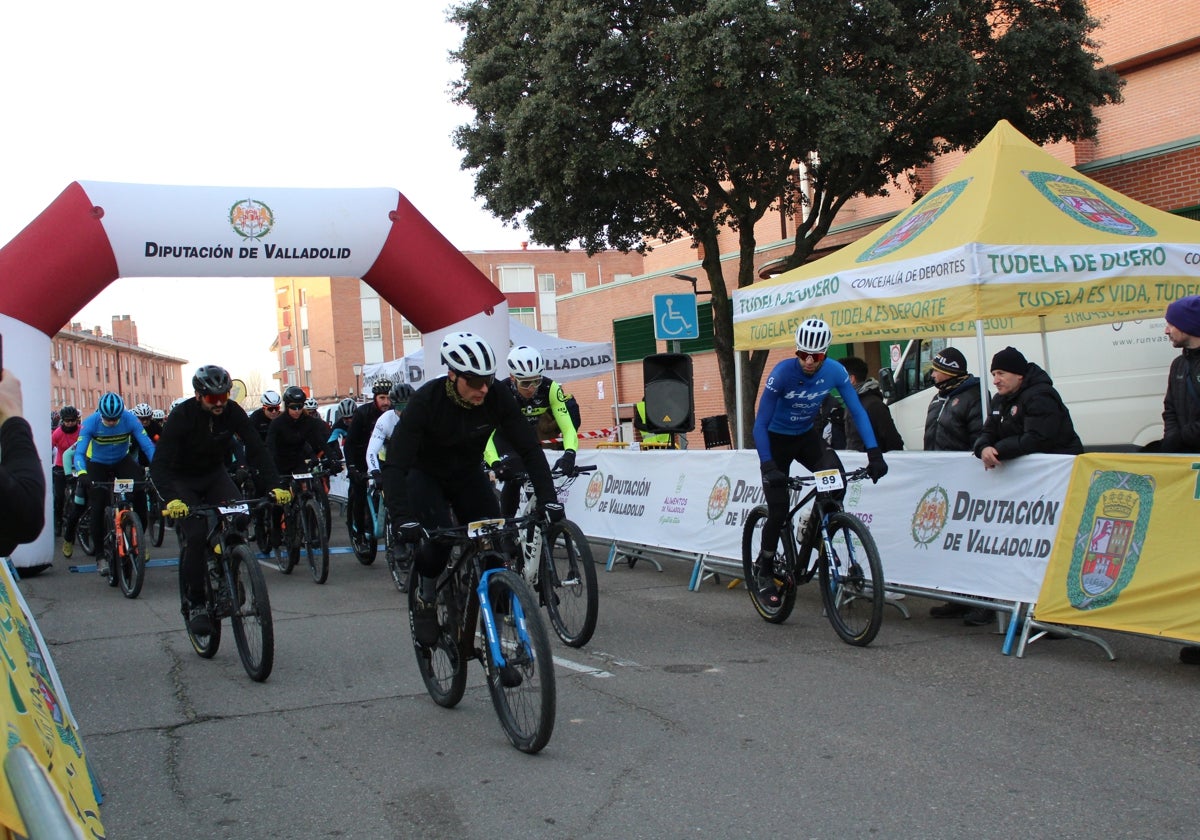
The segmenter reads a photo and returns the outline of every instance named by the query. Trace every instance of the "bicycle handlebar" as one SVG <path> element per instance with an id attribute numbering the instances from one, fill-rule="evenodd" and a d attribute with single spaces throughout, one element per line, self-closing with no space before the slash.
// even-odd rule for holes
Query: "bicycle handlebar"
<path id="1" fill-rule="evenodd" d="M 812 485 L 816 479 L 812 474 L 803 476 L 789 476 L 788 481 L 788 488 L 794 490 L 802 490 Z M 862 480 L 869 477 L 869 473 L 868 468 L 864 466 L 856 469 L 850 472 L 845 473 L 845 480 L 848 482 Z"/>

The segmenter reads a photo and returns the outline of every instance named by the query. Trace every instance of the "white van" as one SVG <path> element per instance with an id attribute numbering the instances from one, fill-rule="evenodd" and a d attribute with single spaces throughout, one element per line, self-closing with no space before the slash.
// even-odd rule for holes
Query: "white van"
<path id="1" fill-rule="evenodd" d="M 995 352 L 1011 344 L 1030 361 L 1046 369 L 1070 411 L 1077 432 L 1087 450 L 1132 451 L 1163 436 L 1162 413 L 1169 366 L 1180 351 L 1172 346 L 1165 334 L 1165 320 L 1155 319 L 1083 327 L 1047 333 L 985 337 L 985 359 L 980 361 L 977 338 L 972 334 L 961 338 L 912 340 L 901 350 L 889 384 L 887 370 L 881 371 L 881 382 L 892 390 L 888 401 L 891 413 L 908 449 L 922 449 L 927 408 L 934 393 L 930 374 L 932 357 L 947 345 L 957 347 L 968 361 L 968 369 L 991 388 L 990 361 Z"/>

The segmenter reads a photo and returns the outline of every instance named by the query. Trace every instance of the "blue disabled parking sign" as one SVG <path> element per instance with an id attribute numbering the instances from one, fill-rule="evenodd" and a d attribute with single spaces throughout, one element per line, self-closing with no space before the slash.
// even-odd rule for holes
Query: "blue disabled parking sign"
<path id="1" fill-rule="evenodd" d="M 658 294 L 653 296 L 654 310 L 654 333 L 656 340 L 672 341 L 699 339 L 699 329 L 697 295 L 690 293 Z"/>

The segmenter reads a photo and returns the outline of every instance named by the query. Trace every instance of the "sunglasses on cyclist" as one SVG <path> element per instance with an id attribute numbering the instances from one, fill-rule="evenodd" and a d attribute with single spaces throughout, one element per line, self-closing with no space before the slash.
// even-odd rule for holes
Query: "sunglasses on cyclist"
<path id="1" fill-rule="evenodd" d="M 229 398 L 229 392 L 219 394 L 206 394 L 202 395 L 203 401 L 209 405 L 215 406 L 225 404 Z"/>
<path id="2" fill-rule="evenodd" d="M 541 375 L 536 377 L 518 378 L 515 380 L 518 387 L 525 388 L 535 387 L 535 386 L 540 385 L 542 379 Z"/>
<path id="3" fill-rule="evenodd" d="M 823 362 L 826 358 L 827 354 L 823 352 L 817 353 L 810 353 L 801 351 L 797 351 L 796 355 L 801 362 L 809 361 L 819 363 Z"/>
<path id="4" fill-rule="evenodd" d="M 493 384 L 495 379 L 494 375 L 481 376 L 472 374 L 460 373 L 459 375 L 466 383 L 469 387 L 475 390 L 480 390 L 485 387 Z"/>
<path id="5" fill-rule="evenodd" d="M 290 403 L 285 406 L 289 410 L 303 410 L 304 406 L 303 403 Z"/>
<path id="6" fill-rule="evenodd" d="M 263 408 L 264 412 L 271 413 L 276 413 L 281 410 L 281 406 L 264 406 Z"/>

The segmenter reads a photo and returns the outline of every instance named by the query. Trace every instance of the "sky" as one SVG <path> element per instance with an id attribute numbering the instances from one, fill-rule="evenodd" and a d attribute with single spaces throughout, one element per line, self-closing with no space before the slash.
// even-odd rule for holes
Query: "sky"
<path id="1" fill-rule="evenodd" d="M 470 121 L 470 111 L 451 104 L 448 88 L 460 69 L 447 56 L 461 41 L 461 31 L 444 20 L 449 3 L 346 0 L 338 4 L 291 2 L 177 4 L 136 0 L 107 3 L 68 1 L 57 3 L 6 3 L 0 6 L 0 99 L 6 131 L 0 150 L 0 244 L 9 242 L 74 180 L 174 185 L 270 187 L 382 187 L 398 189 L 459 250 L 514 249 L 529 236 L 500 224 L 473 195 L 473 175 L 460 169 L 461 155 L 451 142 L 453 129 Z M 116 281 L 71 319 L 109 331 L 113 315 L 130 315 L 137 325 L 140 343 L 196 364 L 221 363 L 236 376 L 271 375 L 276 363 L 268 349 L 275 333 L 272 283 L 269 278 L 174 279 L 133 278 Z"/>

